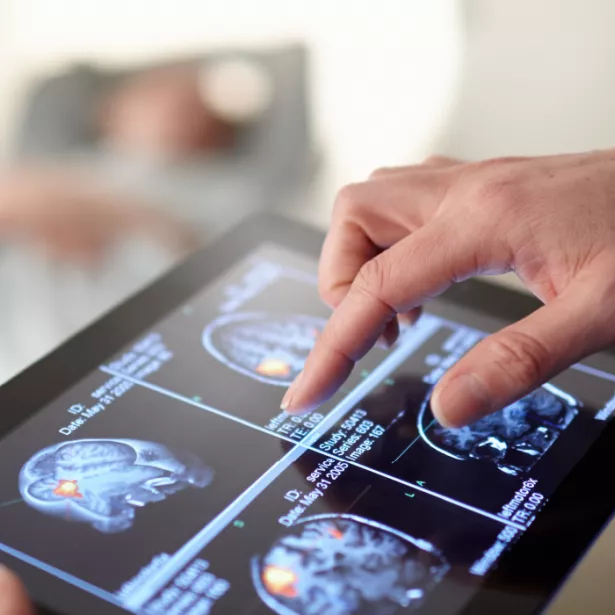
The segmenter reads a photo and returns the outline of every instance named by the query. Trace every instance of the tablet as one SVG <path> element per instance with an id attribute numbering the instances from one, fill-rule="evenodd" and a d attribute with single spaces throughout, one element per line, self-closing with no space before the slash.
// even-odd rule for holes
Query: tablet
<path id="1" fill-rule="evenodd" d="M 390 350 L 376 348 L 359 363 L 346 384 L 326 405 L 304 416 L 290 416 L 278 410 L 282 394 L 298 372 L 330 312 L 318 299 L 315 274 L 322 234 L 275 216 L 252 218 L 0 389 L 0 561 L 16 571 L 43 612 L 70 615 L 132 613 L 265 615 L 528 614 L 541 610 L 610 518 L 615 505 L 615 489 L 603 488 L 615 441 L 611 416 L 615 407 L 615 358 L 605 353 L 574 366 L 506 409 L 463 429 L 445 429 L 434 420 L 429 403 L 432 388 L 445 371 L 485 335 L 537 307 L 531 299 L 475 281 L 463 283 L 428 305 L 423 316 Z"/>

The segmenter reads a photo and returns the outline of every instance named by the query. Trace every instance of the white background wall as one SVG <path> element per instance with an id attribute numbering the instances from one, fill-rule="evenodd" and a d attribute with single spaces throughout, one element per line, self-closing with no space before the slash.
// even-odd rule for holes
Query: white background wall
<path id="1" fill-rule="evenodd" d="M 451 150 L 471 158 L 510 154 L 536 154 L 615 147 L 615 1 L 604 0 L 466 0 L 464 4 L 466 41 L 463 80 L 447 143 Z"/>

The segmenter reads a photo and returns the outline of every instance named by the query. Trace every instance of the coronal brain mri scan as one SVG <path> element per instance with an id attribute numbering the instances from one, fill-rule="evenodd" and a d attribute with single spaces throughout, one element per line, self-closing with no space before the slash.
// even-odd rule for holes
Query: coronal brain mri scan
<path id="1" fill-rule="evenodd" d="M 276 541 L 265 555 L 254 558 L 252 564 L 253 580 L 260 598 L 274 611 L 282 615 L 372 615 L 392 615 L 403 609 L 418 607 L 426 595 L 448 571 L 449 565 L 442 555 L 427 541 L 414 538 L 375 522 L 354 515 L 338 514 L 324 514 L 306 518 L 290 528 L 287 534 Z"/>
<path id="2" fill-rule="evenodd" d="M 254 312 L 250 313 L 236 313 L 218 318 L 207 327 L 203 334 L 203 345 L 211 355 L 232 369 L 259 381 L 281 386 L 288 386 L 300 372 L 309 353 L 326 322 L 324 319 L 305 315 Z"/>
<path id="3" fill-rule="evenodd" d="M 162 445 L 150 442 L 124 439 L 85 439 L 58 444 L 39 451 L 22 468 L 19 479 L 20 492 L 26 503 L 44 514 L 60 517 L 66 521 L 87 523 L 100 532 L 113 533 L 129 529 L 135 521 L 135 509 L 154 502 L 158 502 L 187 487 L 205 488 L 213 479 L 213 471 L 192 455 L 178 456 Z"/>
<path id="4" fill-rule="evenodd" d="M 418 429 L 423 439 L 433 448 L 450 457 L 460 460 L 480 460 L 492 463 L 503 473 L 514 475 L 530 470 L 558 438 L 579 412 L 580 402 L 551 384 L 545 384 L 517 402 L 466 427 L 455 429 L 444 428 L 435 421 L 428 407 L 428 399 L 424 403 L 418 418 Z"/>

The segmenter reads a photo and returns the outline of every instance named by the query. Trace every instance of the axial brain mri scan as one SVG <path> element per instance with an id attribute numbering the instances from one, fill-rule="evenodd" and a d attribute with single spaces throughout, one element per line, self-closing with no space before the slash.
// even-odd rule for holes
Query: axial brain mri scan
<path id="1" fill-rule="evenodd" d="M 251 313 L 236 313 L 218 318 L 207 327 L 203 333 L 203 345 L 211 355 L 232 369 L 259 381 L 274 385 L 287 386 L 292 382 L 302 369 L 306 359 L 317 337 L 326 324 L 325 319 L 304 315 L 255 312 Z"/>
<path id="2" fill-rule="evenodd" d="M 135 508 L 159 501 L 189 486 L 200 488 L 206 487 L 212 481 L 213 471 L 192 455 L 175 455 L 166 447 L 156 443 L 124 439 L 85 439 L 58 444 L 39 451 L 22 468 L 19 479 L 20 492 L 26 503 L 44 514 L 60 517 L 67 521 L 88 523 L 95 529 L 104 533 L 121 532 L 131 527 L 135 518 Z"/>
<path id="3" fill-rule="evenodd" d="M 424 440 L 433 448 L 443 454 L 459 460 L 480 460 L 492 463 L 503 473 L 514 475 L 530 470 L 557 439 L 578 413 L 580 402 L 551 384 L 545 384 L 515 403 L 466 427 L 454 429 L 445 428 L 436 423 L 428 407 L 428 399 L 424 402 L 418 417 L 418 430 Z"/>
<path id="4" fill-rule="evenodd" d="M 252 564 L 253 581 L 260 597 L 273 611 L 282 615 L 366 615 L 370 614 L 392 615 L 402 609 L 418 607 L 426 595 L 448 571 L 449 565 L 442 555 L 428 541 L 416 539 L 383 525 L 357 516 L 345 514 L 324 514 L 306 518 L 289 529 L 289 533 L 276 541 L 264 556 L 254 558 Z"/>

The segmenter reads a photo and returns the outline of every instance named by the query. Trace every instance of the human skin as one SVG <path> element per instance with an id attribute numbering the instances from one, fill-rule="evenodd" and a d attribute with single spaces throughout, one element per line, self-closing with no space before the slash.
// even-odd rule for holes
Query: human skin
<path id="1" fill-rule="evenodd" d="M 93 178 L 67 168 L 53 167 L 20 167 L 6 169 L 0 176 L 0 240 L 26 244 L 40 250 L 53 259 L 91 265 L 98 263 L 119 239 L 129 236 L 150 237 L 180 254 L 191 251 L 197 246 L 197 239 L 190 230 L 161 209 L 149 206 L 110 188 Z"/>
<path id="2" fill-rule="evenodd" d="M 232 144 L 235 131 L 233 126 L 216 115 L 203 101 L 199 88 L 199 67 L 188 65 L 177 65 L 168 67 L 146 70 L 121 84 L 103 105 L 100 120 L 102 132 L 109 141 L 120 149 L 176 160 L 180 160 L 201 151 L 214 151 L 227 149 Z"/>
<path id="3" fill-rule="evenodd" d="M 421 165 L 377 170 L 367 181 L 343 187 L 336 199 L 331 225 L 322 252 L 319 275 L 320 296 L 335 310 L 317 341 L 301 373 L 286 394 L 281 407 L 291 413 L 307 412 L 327 400 L 349 375 L 354 365 L 381 337 L 391 343 L 398 333 L 398 315 L 414 315 L 424 302 L 472 275 L 515 272 L 544 305 L 531 315 L 485 338 L 445 374 L 434 389 L 431 406 L 437 419 L 449 428 L 468 424 L 515 401 L 581 358 L 610 346 L 615 340 L 615 150 L 531 158 L 509 158 L 467 163 L 445 158 L 430 158 Z"/>
<path id="4" fill-rule="evenodd" d="M 20 581 L 9 570 L 0 565 L 0 615 L 33 615 L 34 611 L 28 598 L 24 588 Z"/>

